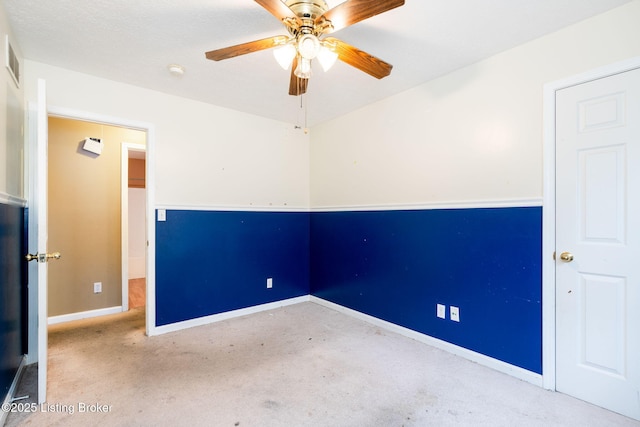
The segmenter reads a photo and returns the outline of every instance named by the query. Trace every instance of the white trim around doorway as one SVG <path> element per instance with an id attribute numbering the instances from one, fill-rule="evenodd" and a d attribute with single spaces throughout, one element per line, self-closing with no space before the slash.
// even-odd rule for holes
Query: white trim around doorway
<path id="1" fill-rule="evenodd" d="M 121 263 L 122 285 L 122 311 L 129 311 L 129 305 L 128 297 L 129 293 L 129 203 L 128 171 L 129 165 L 128 161 L 130 152 L 144 152 L 146 157 L 146 145 L 123 142 L 121 145 Z"/>
<path id="2" fill-rule="evenodd" d="M 147 242 L 146 265 L 146 332 L 148 336 L 157 335 L 155 320 L 156 316 L 155 293 L 155 251 L 156 247 L 155 232 L 155 171 L 153 167 L 155 163 L 155 125 L 149 123 L 71 109 L 53 106 L 47 106 L 47 115 L 52 116 L 85 121 L 145 131 L 147 135 L 146 148 L 146 208 Z"/>

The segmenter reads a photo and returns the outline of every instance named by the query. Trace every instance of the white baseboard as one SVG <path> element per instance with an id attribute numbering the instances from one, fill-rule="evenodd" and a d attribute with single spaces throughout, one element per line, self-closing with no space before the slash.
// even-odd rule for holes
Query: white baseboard
<path id="1" fill-rule="evenodd" d="M 309 301 L 309 295 L 278 301 L 250 307 L 198 318 L 156 327 L 154 327 L 152 335 L 158 335 L 213 323 L 238 317 L 265 311 Z"/>
<path id="2" fill-rule="evenodd" d="M 308 300 L 315 303 L 351 316 L 358 319 L 415 340 L 446 351 L 482 365 L 538 386 L 542 388 L 542 375 L 527 370 L 479 353 L 418 332 L 377 318 L 311 295 Z"/>
<path id="3" fill-rule="evenodd" d="M 106 308 L 87 311 L 56 316 L 52 316 L 48 318 L 48 325 L 52 325 L 62 323 L 78 320 L 89 318 L 102 316 L 120 313 L 123 311 L 122 306 L 117 306 Z"/>
<path id="4" fill-rule="evenodd" d="M 2 402 L 2 406 L 5 407 L 6 405 L 11 403 L 15 396 L 16 390 L 24 369 L 26 365 L 26 356 L 23 356 L 20 364 L 9 389 L 8 390 L 7 394 Z M 4 424 L 8 415 L 9 411 L 0 410 L 0 426 L 4 426 Z"/>

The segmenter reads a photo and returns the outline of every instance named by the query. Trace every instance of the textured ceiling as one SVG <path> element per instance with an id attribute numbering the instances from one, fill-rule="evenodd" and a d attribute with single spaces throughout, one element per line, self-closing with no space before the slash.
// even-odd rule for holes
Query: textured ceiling
<path id="1" fill-rule="evenodd" d="M 418 85 L 502 51 L 623 4 L 632 0 L 407 0 L 405 5 L 337 32 L 334 36 L 392 64 L 394 68 L 389 78 L 378 80 L 340 61 L 326 74 L 316 63 L 307 94 L 301 98 L 288 95 L 289 73 L 278 66 L 269 50 L 218 62 L 206 60 L 203 52 L 287 32 L 278 20 L 252 0 L 2 0 L 19 47 L 28 59 L 295 124 L 311 126 Z M 168 74 L 167 65 L 179 63 L 187 70 L 183 77 L 177 78 Z M 342 2 L 327 0 L 330 7 Z M 301 100 L 306 106 L 306 115 L 301 106 Z"/>

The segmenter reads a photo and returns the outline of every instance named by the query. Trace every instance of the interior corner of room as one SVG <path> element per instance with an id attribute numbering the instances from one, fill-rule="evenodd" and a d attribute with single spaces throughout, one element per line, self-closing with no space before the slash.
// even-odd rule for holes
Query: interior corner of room
<path id="1" fill-rule="evenodd" d="M 632 0 L 607 11 L 530 40 L 371 103 L 300 129 L 302 105 L 313 109 L 313 76 L 304 102 L 297 99 L 291 123 L 256 113 L 253 105 L 217 105 L 95 75 L 85 69 L 66 68 L 50 58 L 24 56 L 4 5 L 0 5 L 1 58 L 7 57 L 9 38 L 20 72 L 0 71 L 0 364 L 0 399 L 11 400 L 23 366 L 39 362 L 46 379 L 47 325 L 144 309 L 146 336 L 160 335 L 302 302 L 314 302 L 550 390 L 564 392 L 639 421 L 640 335 L 640 273 L 626 248 L 639 249 L 632 235 L 639 230 L 638 172 L 627 166 L 640 158 L 637 140 L 622 132 L 638 132 L 640 112 L 638 81 L 640 62 L 640 0 Z M 607 249 L 607 259 L 617 259 L 618 271 L 602 268 L 596 252 Z M 85 149 L 87 138 L 100 145 L 99 153 Z M 185 84 L 189 70 L 178 82 L 173 75 L 167 85 Z M 594 324 L 575 321 L 587 312 Z M 48 229 L 47 248 L 37 238 Z M 601 390 L 617 390 L 603 397 Z"/>

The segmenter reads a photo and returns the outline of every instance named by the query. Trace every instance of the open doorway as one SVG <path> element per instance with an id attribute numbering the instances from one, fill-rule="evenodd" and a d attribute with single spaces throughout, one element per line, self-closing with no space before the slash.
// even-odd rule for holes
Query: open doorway
<path id="1" fill-rule="evenodd" d="M 29 108 L 28 175 L 29 189 L 29 247 L 31 252 L 48 253 L 49 220 L 47 213 L 49 184 L 47 170 L 49 162 L 48 147 L 48 119 L 52 117 L 63 118 L 100 124 L 108 124 L 125 129 L 142 131 L 145 136 L 147 166 L 154 163 L 155 128 L 152 123 L 138 121 L 117 117 L 46 105 L 46 81 L 38 79 L 37 103 L 30 103 Z M 38 403 L 45 402 L 47 396 L 48 324 L 51 317 L 48 308 L 48 290 L 49 262 L 29 266 L 29 348 L 28 363 L 37 362 L 37 393 Z M 147 265 L 146 270 L 146 306 L 144 312 L 144 323 L 145 331 L 148 336 L 156 335 L 155 316 L 155 263 L 148 261 L 155 259 L 155 230 L 154 226 L 155 210 L 155 176 L 153 168 L 147 167 L 146 174 L 147 197 L 146 204 L 146 233 L 147 237 L 146 248 Z M 60 189 L 65 187 L 58 182 Z"/>
<path id="2" fill-rule="evenodd" d="M 121 154 L 125 145 L 134 146 L 130 151 L 145 154 L 146 131 L 70 118 L 49 116 L 48 202 L 49 244 L 63 254 L 61 260 L 49 270 L 48 314 L 50 324 L 115 313 L 128 310 L 129 304 L 128 286 L 123 286 L 124 278 L 128 278 L 129 265 L 127 236 L 131 234 L 128 224 L 128 190 L 123 192 L 121 183 L 124 169 L 122 165 Z M 144 236 L 146 227 L 144 217 L 146 203 L 144 197 L 141 206 L 143 217 L 140 233 Z M 141 259 L 144 266 L 145 254 L 143 250 Z"/>
<path id="3" fill-rule="evenodd" d="M 147 198 L 146 191 L 146 146 L 141 144 L 122 143 L 122 161 L 121 165 L 122 175 L 121 183 L 122 207 L 122 261 L 123 311 L 144 307 L 146 302 L 146 202 Z"/>

